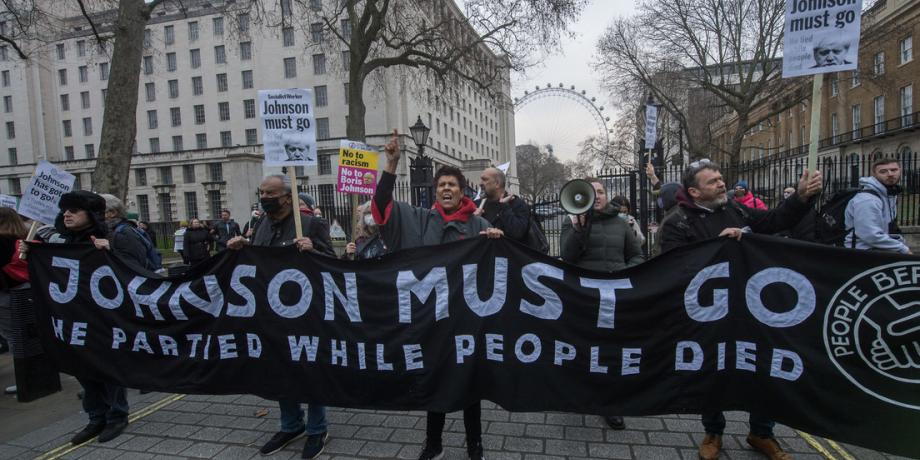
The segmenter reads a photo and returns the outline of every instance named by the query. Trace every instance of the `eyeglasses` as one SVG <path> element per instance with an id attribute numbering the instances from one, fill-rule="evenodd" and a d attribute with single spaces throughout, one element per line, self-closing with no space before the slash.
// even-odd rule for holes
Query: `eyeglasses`
<path id="1" fill-rule="evenodd" d="M 704 158 L 693 162 L 689 164 L 689 169 L 692 170 L 697 170 L 714 163 L 709 159 L 708 158 Z"/>

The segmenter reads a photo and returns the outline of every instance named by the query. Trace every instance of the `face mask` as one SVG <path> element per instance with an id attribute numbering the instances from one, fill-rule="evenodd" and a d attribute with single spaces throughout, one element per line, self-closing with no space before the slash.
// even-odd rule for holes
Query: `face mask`
<path id="1" fill-rule="evenodd" d="M 625 220 L 628 220 L 629 215 L 626 213 L 622 213 L 622 212 L 618 214 L 619 217 Z"/>
<path id="2" fill-rule="evenodd" d="M 281 209 L 280 198 L 277 197 L 273 198 L 260 198 L 260 205 L 264 211 L 270 214 L 274 214 Z"/>
<path id="3" fill-rule="evenodd" d="M 364 221 L 365 225 L 369 227 L 373 227 L 376 226 L 376 222 L 374 220 L 373 216 L 369 214 L 368 214 L 364 216 Z"/>

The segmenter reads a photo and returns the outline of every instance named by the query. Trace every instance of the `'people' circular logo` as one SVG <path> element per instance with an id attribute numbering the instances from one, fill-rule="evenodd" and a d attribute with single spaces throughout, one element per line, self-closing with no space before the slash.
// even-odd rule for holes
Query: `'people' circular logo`
<path id="1" fill-rule="evenodd" d="M 828 355 L 840 371 L 852 382 L 867 393 L 886 402 L 910 409 L 920 410 L 920 262 L 902 262 L 873 268 L 854 277 L 836 292 L 825 313 L 824 340 Z"/>

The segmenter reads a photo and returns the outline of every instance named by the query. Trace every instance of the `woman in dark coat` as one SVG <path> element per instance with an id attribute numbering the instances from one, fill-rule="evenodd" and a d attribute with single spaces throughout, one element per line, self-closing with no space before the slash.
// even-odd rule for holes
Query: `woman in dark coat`
<path id="1" fill-rule="evenodd" d="M 202 225 L 200 220 L 196 218 L 191 220 L 190 225 L 184 235 L 184 252 L 188 259 L 190 265 L 194 265 L 209 258 L 211 254 L 209 250 L 213 237 L 208 230 Z"/>

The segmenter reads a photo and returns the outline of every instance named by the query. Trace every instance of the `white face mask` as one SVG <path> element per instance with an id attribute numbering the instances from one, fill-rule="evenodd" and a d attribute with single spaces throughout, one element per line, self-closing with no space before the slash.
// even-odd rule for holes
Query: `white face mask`
<path id="1" fill-rule="evenodd" d="M 364 217 L 364 222 L 366 226 L 372 227 L 376 226 L 376 224 L 372 215 L 368 214 L 367 213 Z"/>

